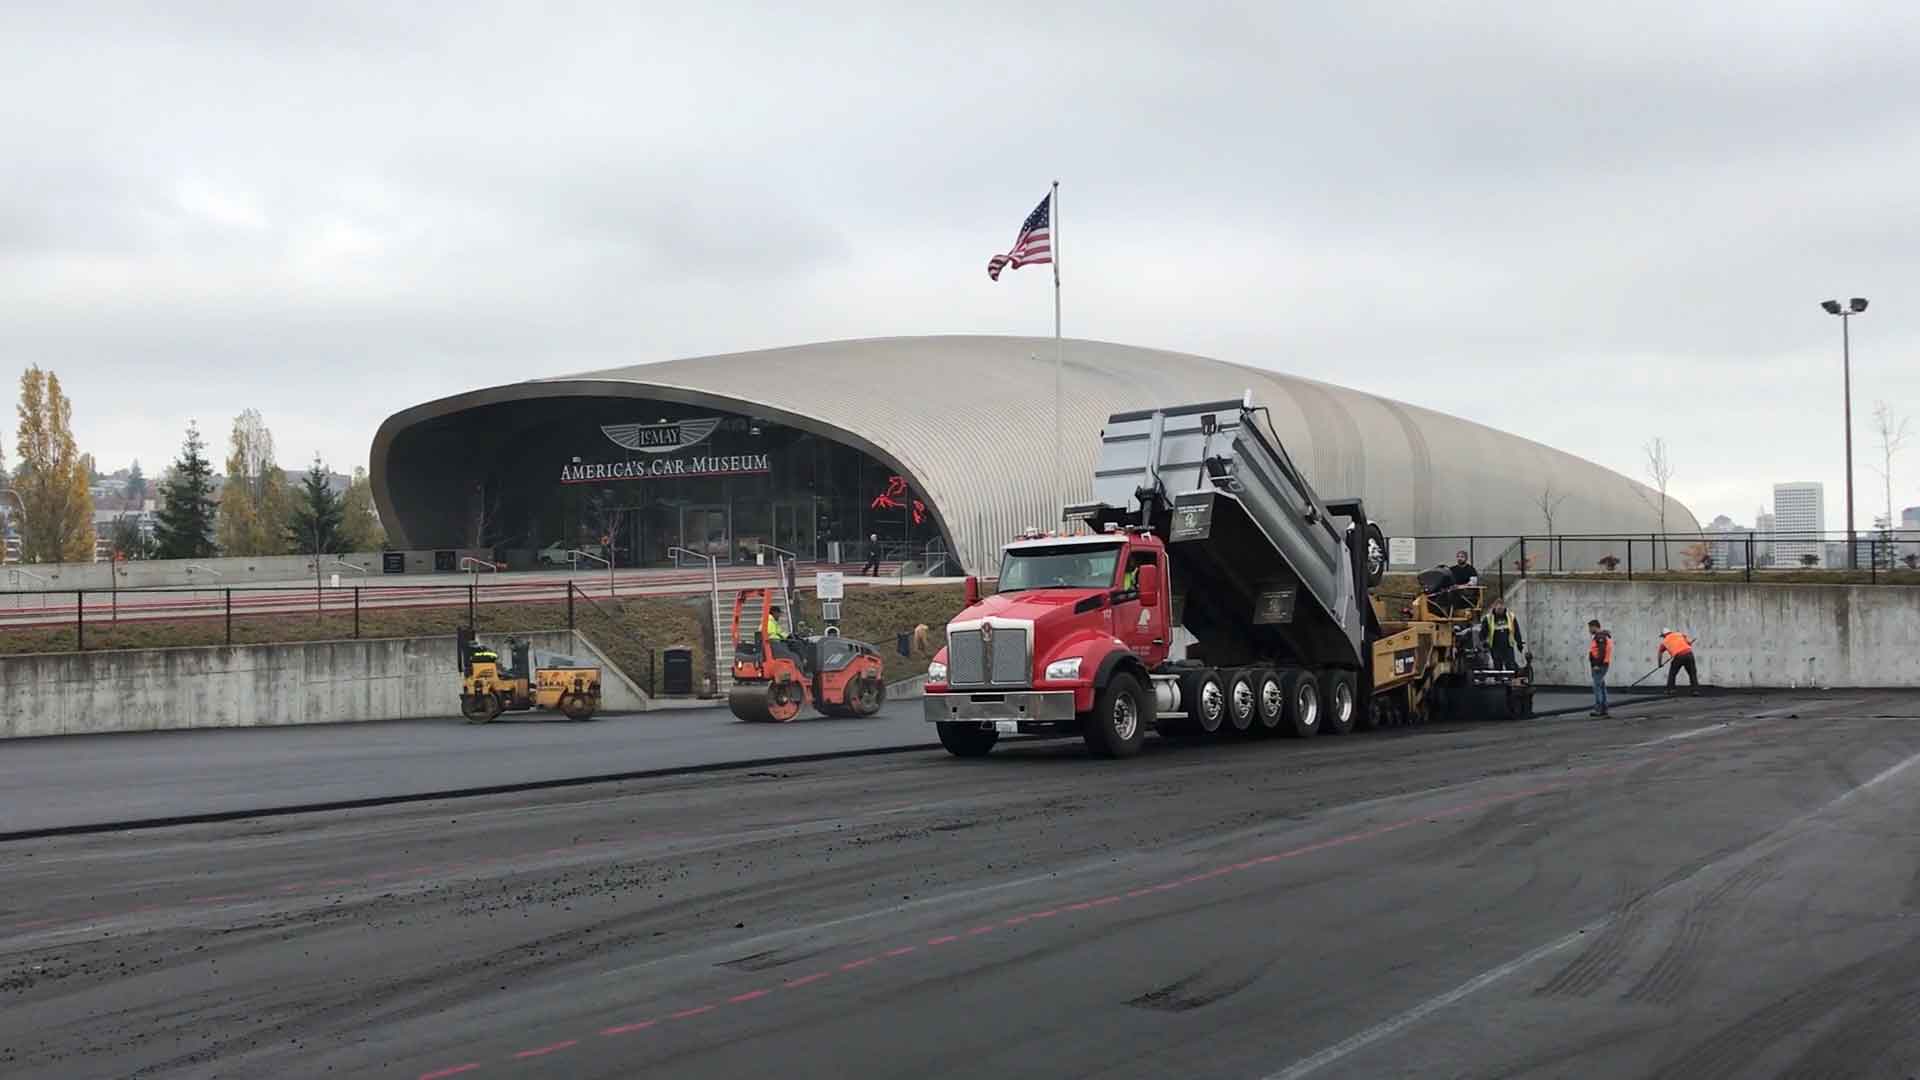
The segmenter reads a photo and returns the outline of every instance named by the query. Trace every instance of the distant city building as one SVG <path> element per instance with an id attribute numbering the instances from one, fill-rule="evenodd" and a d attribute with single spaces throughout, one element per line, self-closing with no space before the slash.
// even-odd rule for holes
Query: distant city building
<path id="1" fill-rule="evenodd" d="M 1818 565 L 1829 565 L 1828 553 L 1821 534 L 1824 530 L 1824 486 L 1817 482 L 1775 483 L 1773 491 L 1773 556 L 1775 565 L 1790 568 L 1803 565 L 1808 554 L 1814 556 Z M 1840 544 L 1840 552 L 1843 560 L 1845 544 Z"/>
<path id="2" fill-rule="evenodd" d="M 1757 508 L 1756 513 L 1755 529 L 1756 533 L 1754 555 L 1755 566 L 1773 566 L 1773 556 L 1772 533 L 1775 527 L 1775 516 L 1763 508 Z"/>
<path id="3" fill-rule="evenodd" d="M 1749 542 L 1753 530 L 1737 523 L 1725 514 L 1716 516 L 1703 530 L 1709 534 L 1738 534 L 1735 538 L 1710 540 L 1707 546 L 1707 553 L 1716 568 L 1738 567 L 1743 568 L 1747 565 Z"/>

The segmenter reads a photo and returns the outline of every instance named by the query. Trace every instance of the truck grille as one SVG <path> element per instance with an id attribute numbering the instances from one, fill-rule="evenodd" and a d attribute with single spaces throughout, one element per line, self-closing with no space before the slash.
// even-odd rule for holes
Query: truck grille
<path id="1" fill-rule="evenodd" d="M 978 629 L 958 631 L 949 635 L 949 684 L 956 687 L 1025 687 L 1030 683 L 1030 662 L 1028 635 L 1026 629 L 995 627 L 989 647 Z"/>

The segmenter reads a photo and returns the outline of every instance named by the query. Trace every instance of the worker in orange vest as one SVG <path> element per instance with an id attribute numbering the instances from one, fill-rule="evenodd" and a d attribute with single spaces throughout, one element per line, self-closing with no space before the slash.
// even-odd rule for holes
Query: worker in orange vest
<path id="1" fill-rule="evenodd" d="M 1611 635 L 1603 629 L 1599 620 L 1589 620 L 1588 627 L 1592 639 L 1589 650 L 1589 658 L 1595 704 L 1589 716 L 1598 717 L 1608 717 L 1608 706 L 1606 680 L 1613 658 L 1614 648 Z"/>
<path id="2" fill-rule="evenodd" d="M 1661 633 L 1661 643 L 1656 654 L 1656 663 L 1664 662 L 1664 658 L 1671 657 L 1671 662 L 1668 673 L 1666 694 L 1671 695 L 1676 688 L 1678 674 L 1683 668 L 1689 677 L 1689 696 L 1698 696 L 1698 675 L 1692 640 L 1686 635 L 1671 628 L 1664 628 Z"/>

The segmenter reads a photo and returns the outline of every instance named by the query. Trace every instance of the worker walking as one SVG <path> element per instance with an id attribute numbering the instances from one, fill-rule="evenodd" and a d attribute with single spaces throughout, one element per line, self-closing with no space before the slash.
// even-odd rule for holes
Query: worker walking
<path id="1" fill-rule="evenodd" d="M 1589 648 L 1589 658 L 1594 696 L 1594 707 L 1589 716 L 1608 717 L 1608 704 L 1606 678 L 1613 660 L 1614 648 L 1610 633 L 1603 629 L 1598 619 L 1588 621 L 1588 629 L 1592 639 Z"/>
<path id="2" fill-rule="evenodd" d="M 862 570 L 862 576 L 877 576 L 879 571 L 880 555 L 881 555 L 878 534 L 870 534 L 866 560 Z"/>
<path id="3" fill-rule="evenodd" d="M 1520 669 L 1519 657 L 1525 649 L 1523 636 L 1516 616 L 1508 610 L 1503 599 L 1496 599 L 1482 620 L 1483 632 L 1491 650 L 1494 667 L 1498 670 L 1516 671 Z"/>
<path id="4" fill-rule="evenodd" d="M 1678 674 L 1684 668 L 1689 680 L 1689 696 L 1698 696 L 1698 675 L 1692 640 L 1688 635 L 1667 627 L 1661 631 L 1661 643 L 1656 654 L 1656 663 L 1662 663 L 1667 656 L 1671 658 L 1668 672 L 1666 693 L 1671 696 L 1676 688 Z"/>

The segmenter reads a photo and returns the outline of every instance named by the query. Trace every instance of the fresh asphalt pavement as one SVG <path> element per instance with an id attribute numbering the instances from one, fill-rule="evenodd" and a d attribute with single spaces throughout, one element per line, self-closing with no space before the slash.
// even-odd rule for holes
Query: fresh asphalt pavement
<path id="1" fill-rule="evenodd" d="M 0 1074 L 11 1076 L 788 1077 L 1124 1077 L 1913 1076 L 1920 1058 L 1920 695 L 1858 691 L 1654 702 L 1603 723 L 1580 719 L 1412 729 L 1306 742 L 1155 740 L 1133 761 L 1093 761 L 1075 742 L 1003 746 L 984 761 L 915 753 L 317 814 L 0 843 Z"/>
<path id="2" fill-rule="evenodd" d="M 891 702 L 875 717 L 855 719 L 808 718 L 786 725 L 740 723 L 725 708 L 707 707 L 609 715 L 581 724 L 545 719 L 505 719 L 480 727 L 449 719 L 238 729 L 217 729 L 44 738 L 0 743 L 0 838 L 19 833 L 375 800 L 628 773 L 709 767 L 733 762 L 928 747 L 936 739 L 916 700 Z M 1579 694 L 1542 692 L 1541 709 L 1585 701 Z"/>
<path id="3" fill-rule="evenodd" d="M 936 738 L 917 701 L 899 701 L 866 719 L 810 718 L 785 725 L 740 723 L 724 706 L 606 715 L 584 724 L 551 719 L 543 712 L 472 726 L 457 718 L 268 728 L 211 729 L 18 740 L 0 743 L 0 834 L 393 797 L 771 758 L 932 744 Z"/>

